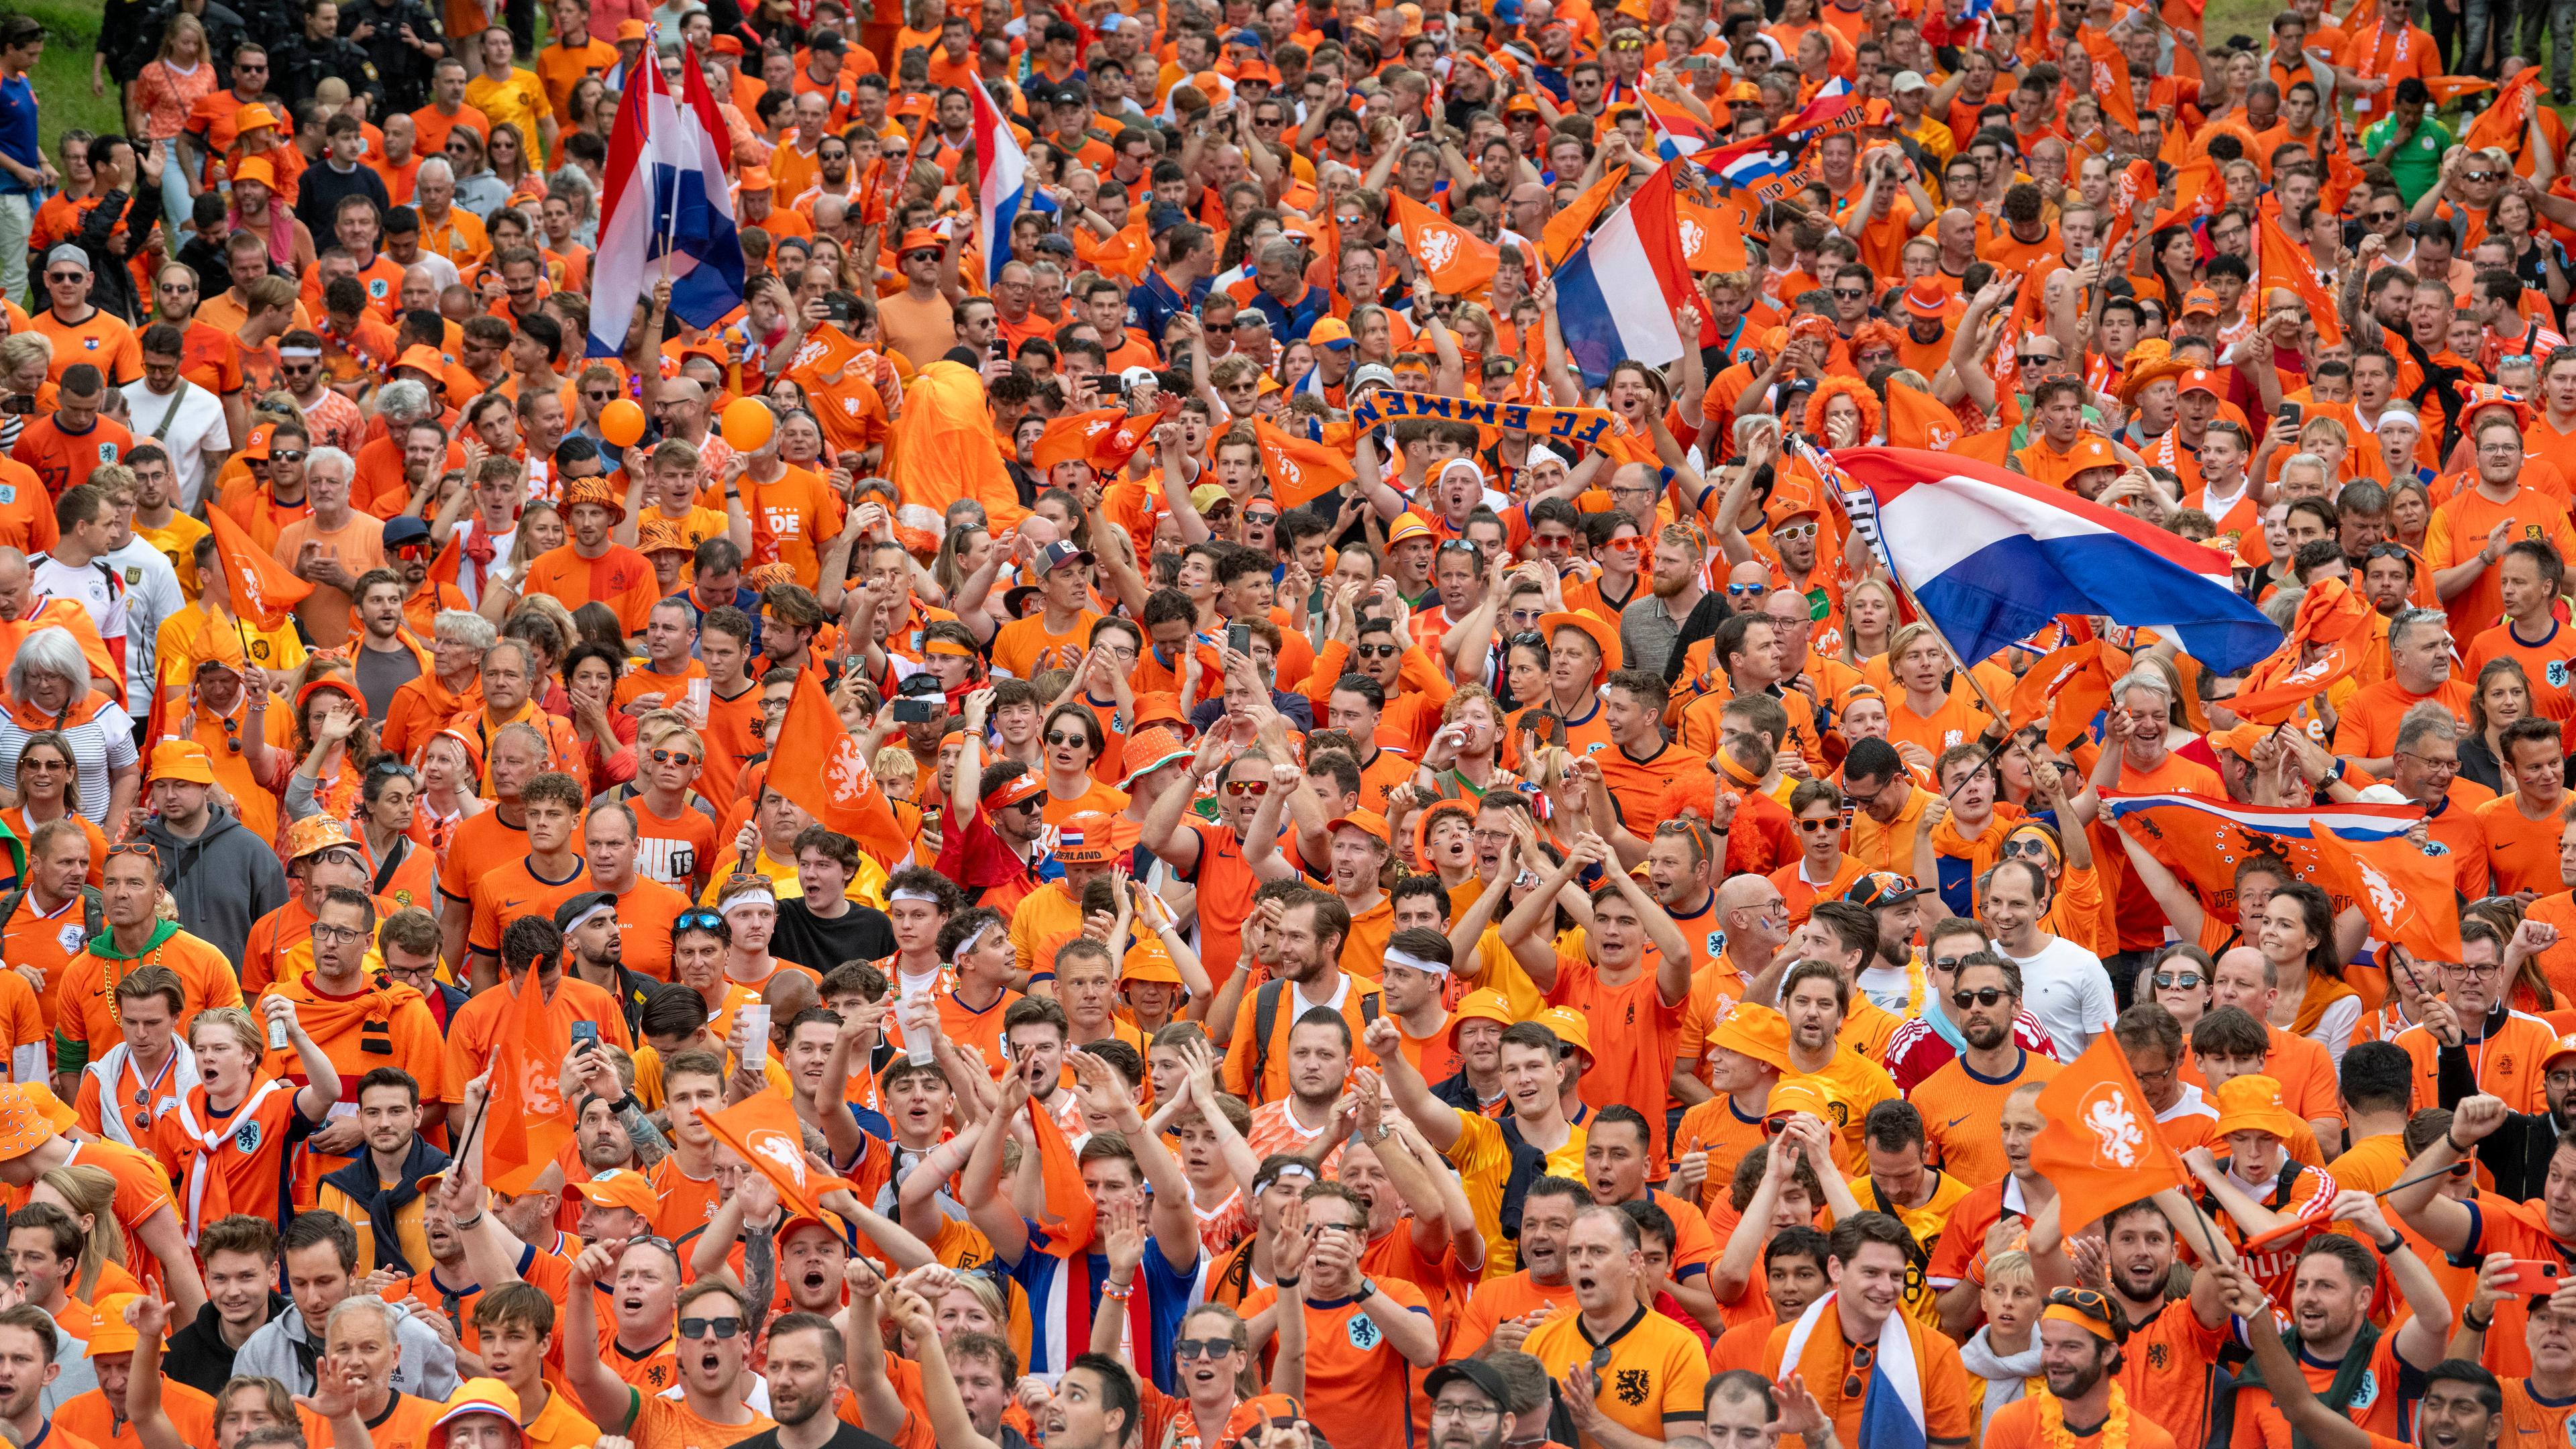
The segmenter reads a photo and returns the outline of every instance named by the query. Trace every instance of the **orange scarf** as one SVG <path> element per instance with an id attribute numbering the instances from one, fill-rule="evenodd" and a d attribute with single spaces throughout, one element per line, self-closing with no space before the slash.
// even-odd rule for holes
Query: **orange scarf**
<path id="1" fill-rule="evenodd" d="M 2294 1034 L 2305 1036 L 2314 1030 L 2325 1011 L 2344 998 L 2357 997 L 2358 993 L 2350 986 L 2313 972 L 2308 973 L 2305 991 L 2296 1019 L 2291 1029 Z"/>

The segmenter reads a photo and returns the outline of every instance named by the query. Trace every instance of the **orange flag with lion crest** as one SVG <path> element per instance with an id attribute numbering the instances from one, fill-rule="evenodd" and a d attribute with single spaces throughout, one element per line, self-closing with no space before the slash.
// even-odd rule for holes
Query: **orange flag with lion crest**
<path id="1" fill-rule="evenodd" d="M 2042 1089 L 2037 1104 L 2045 1124 L 2031 1146 L 2031 1166 L 2057 1187 L 2063 1222 L 2071 1233 L 2122 1206 L 2166 1189 L 2182 1189 L 2187 1182 L 2177 1158 L 2158 1130 L 2155 1115 L 2114 1036 L 2105 1032 Z"/>

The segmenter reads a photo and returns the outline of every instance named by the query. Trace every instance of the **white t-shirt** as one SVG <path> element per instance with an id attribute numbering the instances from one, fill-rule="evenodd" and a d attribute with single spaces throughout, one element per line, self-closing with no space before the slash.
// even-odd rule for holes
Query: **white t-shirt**
<path id="1" fill-rule="evenodd" d="M 2109 1029 L 2117 1015 L 2116 997 L 2108 974 L 2098 957 L 2062 937 L 2052 937 L 2038 953 L 2026 958 L 2005 953 L 2023 972 L 2023 1007 L 2045 1027 L 2062 1060 L 2073 1060 L 2098 1035 Z"/>
<path id="2" fill-rule="evenodd" d="M 122 575 L 111 567 L 102 568 L 103 559 L 77 567 L 63 563 L 49 552 L 30 557 L 31 603 L 38 604 L 58 598 L 74 599 L 89 610 L 102 640 L 124 638 L 128 632 L 127 591 L 109 582 L 112 575 L 121 582 Z"/>
<path id="3" fill-rule="evenodd" d="M 158 627 L 187 605 L 184 592 L 166 555 L 139 535 L 103 557 L 125 582 L 129 631 L 126 658 L 128 712 L 138 719 L 147 719 L 156 685 Z"/>
<path id="4" fill-rule="evenodd" d="M 201 386 L 181 379 L 183 392 L 173 413 L 171 395 L 151 393 L 147 380 L 139 379 L 123 387 L 132 431 L 138 436 L 155 436 L 170 453 L 173 473 L 179 488 L 178 508 L 184 512 L 194 512 L 210 455 L 227 454 L 234 446 L 220 397 Z"/>

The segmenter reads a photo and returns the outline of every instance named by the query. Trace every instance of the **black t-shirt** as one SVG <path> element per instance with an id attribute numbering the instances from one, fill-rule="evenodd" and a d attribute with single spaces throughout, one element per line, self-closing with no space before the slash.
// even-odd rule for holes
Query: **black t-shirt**
<path id="1" fill-rule="evenodd" d="M 823 1449 L 895 1449 L 890 1443 L 844 1420 L 839 1420 L 836 1415 L 836 1428 L 832 1438 L 825 1442 Z M 734 1444 L 733 1449 L 780 1449 L 779 1430 L 775 1426 Z"/>
<path id="2" fill-rule="evenodd" d="M 799 898 L 780 902 L 770 950 L 775 957 L 827 974 L 850 960 L 880 961 L 894 953 L 896 946 L 887 916 L 876 909 L 854 902 L 838 919 L 817 918 Z"/>

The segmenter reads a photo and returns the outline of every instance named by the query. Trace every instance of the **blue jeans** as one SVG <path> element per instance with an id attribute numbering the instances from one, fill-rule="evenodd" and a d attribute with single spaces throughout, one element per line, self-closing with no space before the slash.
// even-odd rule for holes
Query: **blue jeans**
<path id="1" fill-rule="evenodd" d="M 163 151 L 164 163 L 160 185 L 171 253 L 175 258 L 177 246 L 188 233 L 186 229 L 192 220 L 193 202 L 176 137 L 154 143 Z"/>

